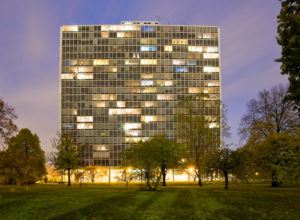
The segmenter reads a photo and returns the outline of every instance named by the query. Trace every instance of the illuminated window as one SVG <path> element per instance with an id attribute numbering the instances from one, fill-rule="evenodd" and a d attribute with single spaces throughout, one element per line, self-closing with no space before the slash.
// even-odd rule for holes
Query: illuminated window
<path id="1" fill-rule="evenodd" d="M 153 80 L 142 80 L 141 83 L 142 86 L 152 86 L 153 84 Z"/>
<path id="2" fill-rule="evenodd" d="M 155 38 L 141 38 L 140 40 L 140 44 L 147 44 L 145 45 L 149 44 L 147 45 L 152 44 L 156 44 L 157 43 L 157 39 Z"/>
<path id="3" fill-rule="evenodd" d="M 142 59 L 140 60 L 141 64 L 142 65 L 157 65 L 157 60 L 155 59 Z"/>
<path id="4" fill-rule="evenodd" d="M 203 50 L 202 46 L 188 46 L 188 51 L 191 52 L 202 52 Z"/>
<path id="5" fill-rule="evenodd" d="M 186 67 L 175 67 L 174 70 L 176 73 L 184 73 L 188 72 L 188 68 Z"/>
<path id="6" fill-rule="evenodd" d="M 74 79 L 74 74 L 61 74 L 61 79 Z"/>
<path id="7" fill-rule="evenodd" d="M 96 105 L 96 107 L 101 108 L 106 107 L 106 102 L 97 102 Z"/>
<path id="8" fill-rule="evenodd" d="M 93 116 L 77 116 L 77 122 L 93 122 Z"/>
<path id="9" fill-rule="evenodd" d="M 157 51 L 157 46 L 146 45 L 148 46 L 144 45 L 146 46 L 140 46 L 140 51 L 146 52 L 150 51 L 148 52 Z"/>
<path id="10" fill-rule="evenodd" d="M 101 32 L 101 37 L 104 38 L 108 38 L 109 36 L 109 32 L 105 31 Z"/>
<path id="11" fill-rule="evenodd" d="M 125 37 L 125 33 L 123 32 L 117 32 L 117 37 L 121 38 Z"/>
<path id="12" fill-rule="evenodd" d="M 108 72 L 117 72 L 117 67 L 109 67 L 108 70 Z"/>
<path id="13" fill-rule="evenodd" d="M 93 129 L 93 124 L 91 123 L 77 123 L 77 129 Z"/>
<path id="14" fill-rule="evenodd" d="M 188 44 L 188 40 L 186 39 L 172 39 L 172 44 L 179 45 L 187 45 Z"/>
<path id="15" fill-rule="evenodd" d="M 214 59 L 219 57 L 219 54 L 217 53 L 203 53 L 203 58 L 206 59 Z"/>
<path id="16" fill-rule="evenodd" d="M 78 31 L 78 26 L 72 25 L 73 26 L 69 25 L 71 26 L 64 26 L 62 27 L 62 31 Z"/>
<path id="17" fill-rule="evenodd" d="M 204 66 L 203 68 L 203 72 L 209 72 L 207 73 L 215 72 L 219 72 L 219 67 Z"/>
<path id="18" fill-rule="evenodd" d="M 123 125 L 125 131 L 135 129 L 141 129 L 141 123 L 124 123 L 124 127 Z"/>
<path id="19" fill-rule="evenodd" d="M 152 26 L 141 26 L 141 31 L 144 32 L 153 32 L 154 31 L 154 27 Z"/>
<path id="20" fill-rule="evenodd" d="M 125 65 L 138 65 L 139 63 L 139 61 L 135 59 L 128 59 L 130 60 L 125 60 Z"/>
<path id="21" fill-rule="evenodd" d="M 98 145 L 93 145 L 93 150 L 96 151 L 108 151 L 109 149 L 110 148 L 106 145 L 102 144 L 96 144 Z"/>
<path id="22" fill-rule="evenodd" d="M 93 94 L 93 100 L 115 100 L 117 99 L 117 95 L 113 94 Z"/>
<path id="23" fill-rule="evenodd" d="M 154 102 L 152 101 L 145 101 L 143 106 L 146 107 L 153 107 L 154 106 Z"/>
<path id="24" fill-rule="evenodd" d="M 185 65 L 186 63 L 186 61 L 184 60 L 173 60 L 173 65 Z"/>
<path id="25" fill-rule="evenodd" d="M 124 109 L 109 109 L 109 115 L 114 115 L 129 114 L 141 114 L 141 109 L 133 108 L 128 108 Z"/>
<path id="26" fill-rule="evenodd" d="M 203 38 L 206 39 L 212 38 L 212 34 L 210 33 L 203 33 Z"/>
<path id="27" fill-rule="evenodd" d="M 125 102 L 123 101 L 117 101 L 117 107 L 125 107 Z"/>
<path id="28" fill-rule="evenodd" d="M 93 67 L 78 67 L 77 72 L 78 73 L 82 73 L 93 72 Z"/>
<path id="29" fill-rule="evenodd" d="M 142 138 L 140 137 L 126 137 L 125 139 L 125 143 L 136 143 L 142 140 Z"/>
<path id="30" fill-rule="evenodd" d="M 142 73 L 141 76 L 142 79 L 152 79 L 153 78 L 153 74 L 150 74 Z"/>
<path id="31" fill-rule="evenodd" d="M 157 121 L 157 116 L 152 116 L 149 115 L 145 116 L 141 116 L 141 121 L 148 123 L 149 122 Z"/>
<path id="32" fill-rule="evenodd" d="M 101 28 L 101 30 L 108 31 L 130 31 L 139 30 L 139 26 L 133 25 L 102 25 Z"/>
<path id="33" fill-rule="evenodd" d="M 139 130 L 127 130 L 129 131 L 125 131 L 125 135 L 128 136 L 132 136 L 136 137 L 141 135 L 141 131 Z"/>
<path id="34" fill-rule="evenodd" d="M 164 46 L 164 51 L 168 52 L 172 52 L 173 50 L 172 46 L 171 45 L 168 45 Z"/>
<path id="35" fill-rule="evenodd" d="M 219 127 L 218 123 L 212 122 L 213 123 L 209 123 L 209 128 L 218 128 Z"/>
<path id="36" fill-rule="evenodd" d="M 73 115 L 77 115 L 77 109 L 73 109 L 72 112 Z"/>
<path id="37" fill-rule="evenodd" d="M 142 93 L 156 93 L 157 91 L 155 87 L 145 87 L 147 88 L 143 88 Z"/>
<path id="38" fill-rule="evenodd" d="M 109 65 L 109 60 L 107 59 L 95 59 L 97 60 L 93 60 L 93 64 L 96 66 L 103 65 Z"/>
<path id="39" fill-rule="evenodd" d="M 158 94 L 157 96 L 157 100 L 173 100 L 173 95 L 171 94 Z"/>
<path id="40" fill-rule="evenodd" d="M 157 85 L 162 86 L 172 86 L 173 85 L 173 81 L 171 80 L 157 80 Z"/>
<path id="41" fill-rule="evenodd" d="M 77 74 L 77 79 L 93 79 L 93 74 Z"/>
<path id="42" fill-rule="evenodd" d="M 94 151 L 93 154 L 93 158 L 96 159 L 103 159 L 101 158 L 105 159 L 108 159 L 109 157 L 109 152 L 107 151 Z"/>
<path id="43" fill-rule="evenodd" d="M 208 47 L 204 47 L 204 51 L 208 53 L 214 53 L 218 52 L 218 47 L 212 46 L 206 46 Z"/>
<path id="44" fill-rule="evenodd" d="M 210 87 L 214 87 L 219 86 L 219 84 L 216 80 L 215 82 L 208 82 L 204 84 L 208 84 L 206 86 Z"/>
<path id="45" fill-rule="evenodd" d="M 129 92 L 132 93 L 140 93 L 141 89 L 140 91 L 140 88 L 136 87 L 137 88 L 132 87 L 134 88 L 129 88 Z"/>
<path id="46" fill-rule="evenodd" d="M 194 87 L 190 87 L 189 89 L 188 87 L 188 92 L 191 93 L 195 94 L 200 93 L 200 88 Z"/>

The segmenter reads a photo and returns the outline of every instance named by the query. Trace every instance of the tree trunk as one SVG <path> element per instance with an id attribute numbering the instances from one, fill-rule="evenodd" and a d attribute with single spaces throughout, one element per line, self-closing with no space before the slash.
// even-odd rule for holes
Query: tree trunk
<path id="1" fill-rule="evenodd" d="M 71 186 L 71 170 L 69 169 L 67 170 L 68 180 L 68 186 Z"/>
<path id="2" fill-rule="evenodd" d="M 167 170 L 165 162 L 163 162 L 162 165 L 162 170 L 163 182 L 163 186 L 166 186 L 166 176 Z"/>
<path id="3" fill-rule="evenodd" d="M 203 186 L 202 181 L 200 175 L 198 178 L 198 186 L 201 187 Z"/>
<path id="4" fill-rule="evenodd" d="M 224 173 L 225 181 L 225 190 L 228 190 L 229 181 L 228 180 L 228 173 L 225 169 L 223 172 Z"/>
<path id="5" fill-rule="evenodd" d="M 278 178 L 277 177 L 276 172 L 272 172 L 272 180 L 271 187 L 278 187 L 281 183 L 282 182 L 278 182 Z"/>

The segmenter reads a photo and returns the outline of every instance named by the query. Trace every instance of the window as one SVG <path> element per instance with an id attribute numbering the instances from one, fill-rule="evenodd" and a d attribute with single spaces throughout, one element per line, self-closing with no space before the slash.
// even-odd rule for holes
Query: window
<path id="1" fill-rule="evenodd" d="M 141 83 L 142 86 L 152 86 L 153 84 L 153 80 L 142 80 Z"/>
<path id="2" fill-rule="evenodd" d="M 73 25 L 71 26 L 64 26 L 62 27 L 62 31 L 71 31 L 69 32 L 74 31 L 78 31 L 78 26 Z"/>
<path id="3" fill-rule="evenodd" d="M 135 108 L 118 109 L 117 108 L 115 109 L 109 109 L 109 115 L 115 115 L 130 114 L 141 114 L 141 109 Z"/>
<path id="4" fill-rule="evenodd" d="M 93 94 L 93 100 L 115 100 L 117 99 L 117 95 L 113 94 Z"/>
<path id="5" fill-rule="evenodd" d="M 219 54 L 217 53 L 203 53 L 203 58 L 206 59 L 214 59 L 219 57 Z"/>
<path id="6" fill-rule="evenodd" d="M 93 145 L 93 147 L 94 151 L 108 151 L 109 149 L 107 145 L 101 144 L 96 144 L 98 145 Z"/>
<path id="7" fill-rule="evenodd" d="M 162 86 L 172 86 L 173 85 L 173 81 L 171 80 L 157 80 L 157 85 Z"/>
<path id="8" fill-rule="evenodd" d="M 108 38 L 109 36 L 109 32 L 108 31 L 105 31 L 101 32 L 101 37 L 104 38 Z"/>
<path id="9" fill-rule="evenodd" d="M 152 101 L 145 101 L 143 107 L 153 107 L 154 106 L 154 102 Z"/>
<path id="10" fill-rule="evenodd" d="M 101 108 L 106 107 L 106 102 L 97 102 L 96 105 L 97 108 Z"/>
<path id="11" fill-rule="evenodd" d="M 144 46 L 140 46 L 140 51 L 146 52 L 151 51 L 149 52 L 156 51 L 157 51 L 157 46 L 149 46 L 151 45 L 147 46 L 146 45 Z"/>
<path id="12" fill-rule="evenodd" d="M 101 28 L 101 30 L 106 31 L 130 31 L 139 30 L 139 26 L 133 25 L 102 25 Z"/>
<path id="13" fill-rule="evenodd" d="M 213 87 L 219 86 L 219 83 L 216 81 L 212 82 L 208 82 L 204 84 L 208 84 L 206 85 L 204 86 Z"/>
<path id="14" fill-rule="evenodd" d="M 155 87 L 145 87 L 147 88 L 143 88 L 142 93 L 156 93 L 157 91 Z"/>
<path id="15" fill-rule="evenodd" d="M 93 74 L 89 73 L 91 74 L 77 74 L 77 79 L 93 79 Z"/>
<path id="16" fill-rule="evenodd" d="M 93 67 L 78 67 L 77 72 L 78 73 L 82 73 L 93 72 Z"/>
<path id="17" fill-rule="evenodd" d="M 157 60 L 155 59 L 142 59 L 140 60 L 141 64 L 142 65 L 157 65 Z"/>
<path id="18" fill-rule="evenodd" d="M 140 137 L 126 137 L 125 139 L 125 143 L 136 143 L 142 140 L 142 138 Z"/>
<path id="19" fill-rule="evenodd" d="M 202 52 L 203 50 L 202 46 L 188 46 L 188 51 L 191 52 Z"/>
<path id="20" fill-rule="evenodd" d="M 109 65 L 109 60 L 107 59 L 96 59 L 98 60 L 93 60 L 93 64 L 96 66 L 103 65 Z"/>
<path id="21" fill-rule="evenodd" d="M 158 94 L 157 96 L 157 100 L 173 100 L 173 95 L 171 94 Z"/>
<path id="22" fill-rule="evenodd" d="M 77 116 L 77 122 L 93 122 L 93 116 Z"/>
<path id="23" fill-rule="evenodd" d="M 141 121 L 148 123 L 149 122 L 157 121 L 157 116 L 152 116 L 149 115 L 145 116 L 141 116 Z"/>
<path id="24" fill-rule="evenodd" d="M 172 39 L 172 44 L 179 45 L 187 45 L 188 44 L 188 40 L 186 39 Z"/>
<path id="25" fill-rule="evenodd" d="M 61 74 L 61 79 L 74 79 L 74 74 Z"/>
<path id="26" fill-rule="evenodd" d="M 93 129 L 93 124 L 91 123 L 77 123 L 77 129 Z"/>
<path id="27" fill-rule="evenodd" d="M 151 74 L 142 73 L 141 76 L 142 79 L 152 79 L 153 78 L 153 74 L 149 73 Z"/>
<path id="28" fill-rule="evenodd" d="M 209 123 L 209 128 L 218 128 L 219 126 L 217 123 L 213 122 L 211 123 Z"/>
<path id="29" fill-rule="evenodd" d="M 138 65 L 139 63 L 139 61 L 135 59 L 128 59 L 130 60 L 125 60 L 125 65 Z"/>
<path id="30" fill-rule="evenodd" d="M 184 60 L 173 60 L 173 65 L 185 65 L 186 63 L 186 61 Z"/>
<path id="31" fill-rule="evenodd" d="M 186 67 L 175 67 L 174 70 L 176 73 L 184 73 L 188 72 L 188 68 Z"/>
<path id="32" fill-rule="evenodd" d="M 125 135 L 128 136 L 135 136 L 133 137 L 140 136 L 141 135 L 141 131 L 139 130 L 127 130 L 126 132 L 125 130 Z"/>
<path id="33" fill-rule="evenodd" d="M 157 43 L 157 39 L 155 38 L 141 38 L 140 40 L 140 44 L 147 44 L 145 45 L 150 44 L 156 44 Z"/>
<path id="34" fill-rule="evenodd" d="M 197 65 L 197 64 L 196 60 L 188 60 L 187 63 L 187 65 Z"/>
<path id="35" fill-rule="evenodd" d="M 117 101 L 117 107 L 125 107 L 125 102 L 123 101 Z"/>
<path id="36" fill-rule="evenodd" d="M 153 32 L 154 31 L 154 27 L 152 26 L 141 26 L 141 31 L 144 32 Z"/>
<path id="37" fill-rule="evenodd" d="M 203 68 L 203 72 L 207 72 L 210 73 L 215 72 L 219 72 L 219 67 L 204 66 Z"/>
<path id="38" fill-rule="evenodd" d="M 204 51 L 208 53 L 214 53 L 218 52 L 218 47 L 212 46 L 206 46 L 208 47 L 204 47 Z"/>
<path id="39" fill-rule="evenodd" d="M 164 46 L 164 51 L 167 52 L 172 52 L 173 50 L 172 46 L 171 45 L 168 45 Z"/>
<path id="40" fill-rule="evenodd" d="M 188 87 L 188 92 L 194 94 L 200 93 L 200 88 L 194 87 L 190 87 L 189 89 Z"/>
<path id="41" fill-rule="evenodd" d="M 141 129 L 141 123 L 124 123 L 123 127 L 125 131 L 135 129 Z"/>
<path id="42" fill-rule="evenodd" d="M 125 33 L 123 32 L 117 32 L 117 36 L 118 38 L 122 38 L 125 37 Z"/>

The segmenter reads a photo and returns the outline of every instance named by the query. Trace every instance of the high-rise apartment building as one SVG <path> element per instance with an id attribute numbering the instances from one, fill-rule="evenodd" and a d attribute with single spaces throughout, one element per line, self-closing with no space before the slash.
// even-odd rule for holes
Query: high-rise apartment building
<path id="1" fill-rule="evenodd" d="M 106 166 L 119 166 L 121 162 L 121 152 L 133 142 L 144 140 L 157 134 L 164 134 L 172 139 L 176 139 L 176 106 L 183 97 L 199 93 L 207 93 L 207 104 L 203 111 L 206 116 L 216 119 L 208 126 L 216 131 L 214 139 L 216 146 L 220 141 L 220 107 L 219 102 L 221 98 L 220 89 L 220 73 L 219 28 L 210 26 L 182 25 L 162 25 L 157 22 L 126 22 L 115 25 L 94 25 L 62 26 L 60 34 L 60 84 L 61 132 L 72 131 L 79 143 L 83 144 L 83 159 L 85 165 Z"/>

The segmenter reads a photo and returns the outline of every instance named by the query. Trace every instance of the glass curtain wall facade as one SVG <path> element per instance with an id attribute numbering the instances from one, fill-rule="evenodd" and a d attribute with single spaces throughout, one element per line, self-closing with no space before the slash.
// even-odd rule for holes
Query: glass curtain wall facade
<path id="1" fill-rule="evenodd" d="M 220 141 L 220 106 L 219 102 L 221 98 L 220 89 L 220 70 L 219 27 L 187 25 L 162 25 L 157 22 L 123 22 L 117 25 L 94 25 L 62 26 L 60 33 L 60 110 L 61 132 L 71 132 L 82 146 L 82 152 L 84 165 L 105 166 L 121 166 L 121 152 L 132 143 L 147 139 L 158 134 L 163 134 L 172 139 L 176 139 L 176 106 L 183 96 L 201 93 L 206 93 L 208 106 L 201 112 L 211 118 L 217 118 L 210 126 L 213 131 L 216 146 Z"/>

